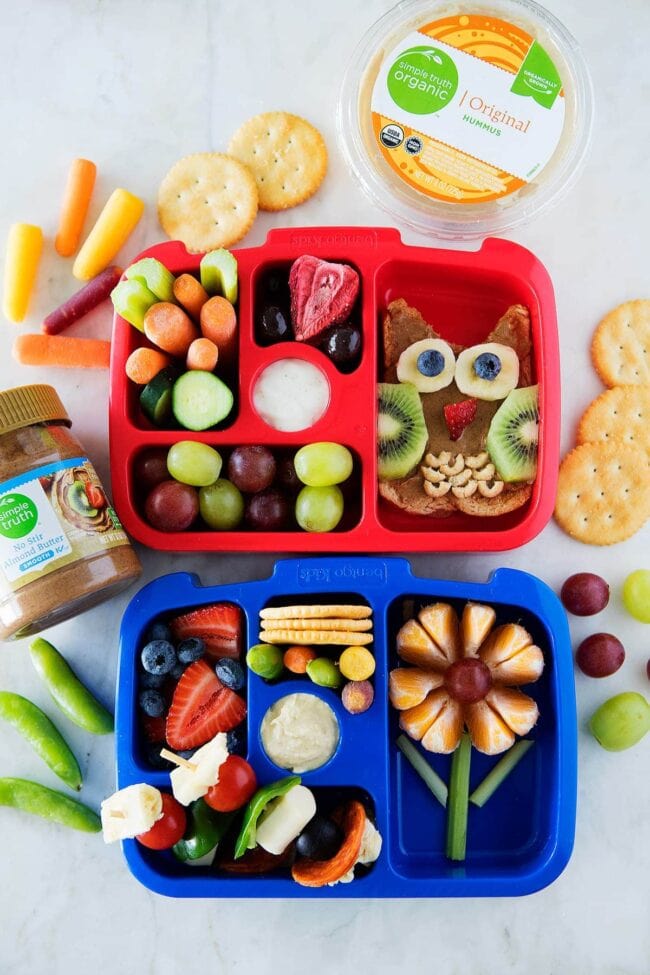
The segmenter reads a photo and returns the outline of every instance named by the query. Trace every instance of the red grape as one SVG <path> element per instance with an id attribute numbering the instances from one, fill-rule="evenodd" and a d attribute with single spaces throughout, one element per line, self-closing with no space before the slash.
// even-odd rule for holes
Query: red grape
<path id="1" fill-rule="evenodd" d="M 228 464 L 228 479 L 241 491 L 245 493 L 256 493 L 264 490 L 269 487 L 275 478 L 276 470 L 276 464 L 273 454 L 266 446 L 242 446 L 237 448 L 231 453 Z"/>
<path id="2" fill-rule="evenodd" d="M 605 633 L 598 633 L 588 636 L 580 645 L 576 653 L 576 661 L 580 669 L 588 676 L 596 678 L 606 677 L 616 672 L 624 662 L 625 652 L 623 645 L 615 636 Z"/>
<path id="3" fill-rule="evenodd" d="M 276 478 L 279 485 L 290 494 L 295 495 L 300 491 L 303 485 L 297 475 L 292 457 L 286 457 L 279 460 L 277 464 L 277 473 Z"/>
<path id="4" fill-rule="evenodd" d="M 593 615 L 604 609 L 608 604 L 610 592 L 607 582 L 598 575 L 586 572 L 571 575 L 562 586 L 561 599 L 566 609 L 574 615 L 583 616 Z"/>
<path id="5" fill-rule="evenodd" d="M 139 453 L 134 462 L 133 475 L 136 487 L 146 493 L 150 491 L 163 481 L 169 479 L 169 473 L 167 467 L 167 448 L 149 448 Z"/>
<path id="6" fill-rule="evenodd" d="M 199 496 L 196 489 L 188 485 L 172 480 L 166 480 L 156 486 L 147 497 L 145 504 L 145 517 L 151 526 L 163 532 L 174 532 L 186 530 L 199 515 Z"/>
<path id="7" fill-rule="evenodd" d="M 487 666 L 480 660 L 476 658 L 465 658 L 450 665 L 445 674 L 445 683 L 450 695 L 463 705 L 477 702 L 483 699 L 489 691 L 492 683 L 491 675 Z"/>
<path id="8" fill-rule="evenodd" d="M 267 531 L 279 530 L 285 527 L 289 518 L 290 506 L 285 496 L 276 489 L 268 489 L 256 494 L 248 500 L 245 512 L 245 518 L 248 525 L 253 529 Z"/>

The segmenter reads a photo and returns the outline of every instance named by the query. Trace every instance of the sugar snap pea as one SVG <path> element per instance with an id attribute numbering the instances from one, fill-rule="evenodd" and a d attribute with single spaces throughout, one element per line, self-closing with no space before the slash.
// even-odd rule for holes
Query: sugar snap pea
<path id="1" fill-rule="evenodd" d="M 7 691 L 0 691 L 0 718 L 7 722 L 29 743 L 39 756 L 69 787 L 78 791 L 81 787 L 82 781 L 81 771 L 74 755 L 64 738 L 48 716 L 35 704 L 23 696 Z"/>
<path id="2" fill-rule="evenodd" d="M 79 679 L 65 659 L 53 645 L 42 638 L 37 638 L 30 644 L 30 656 L 37 671 L 46 684 L 56 704 L 71 721 L 91 733 L 101 735 L 111 733 L 114 729 L 113 716 L 91 693 Z"/>
<path id="3" fill-rule="evenodd" d="M 8 777 L 0 778 L 0 805 L 14 808 L 80 831 L 95 833 L 101 831 L 101 821 L 98 815 L 88 807 L 62 793 L 25 779 Z"/>

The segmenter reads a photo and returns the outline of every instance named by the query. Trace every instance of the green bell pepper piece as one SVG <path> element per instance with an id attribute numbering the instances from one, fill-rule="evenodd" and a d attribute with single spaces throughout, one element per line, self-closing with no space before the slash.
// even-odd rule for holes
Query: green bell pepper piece
<path id="1" fill-rule="evenodd" d="M 183 862 L 200 859 L 217 846 L 228 830 L 234 818 L 235 813 L 220 813 L 214 810 L 201 798 L 190 805 L 188 812 L 188 824 L 184 837 L 172 847 L 172 851 L 177 858 Z"/>
<path id="2" fill-rule="evenodd" d="M 240 832 L 236 842 L 234 856 L 235 860 L 241 858 L 247 850 L 255 848 L 256 844 L 256 829 L 259 818 L 270 801 L 284 795 L 301 782 L 300 776 L 290 776 L 264 786 L 257 791 L 246 807 Z"/>

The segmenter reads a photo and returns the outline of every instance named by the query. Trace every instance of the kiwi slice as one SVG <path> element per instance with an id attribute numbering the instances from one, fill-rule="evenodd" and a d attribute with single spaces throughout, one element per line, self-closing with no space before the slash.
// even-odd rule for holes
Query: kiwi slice
<path id="1" fill-rule="evenodd" d="M 381 480 L 394 480 L 406 476 L 421 459 L 427 444 L 428 436 L 419 393 L 413 383 L 400 383 L 396 384 L 378 383 L 378 473 Z"/>
<path id="2" fill-rule="evenodd" d="M 539 416 L 538 403 L 538 385 L 529 387 L 517 388 L 510 392 L 493 417 L 489 430 L 486 444 L 490 457 L 503 481 L 508 482 L 532 481 L 536 475 L 537 465 Z"/>

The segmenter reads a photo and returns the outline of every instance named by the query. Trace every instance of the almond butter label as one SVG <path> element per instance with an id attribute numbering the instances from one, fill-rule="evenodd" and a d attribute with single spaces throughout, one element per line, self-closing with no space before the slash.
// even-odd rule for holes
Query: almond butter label
<path id="1" fill-rule="evenodd" d="M 445 202 L 480 203 L 500 199 L 520 189 L 540 174 L 555 152 L 564 127 L 565 109 L 561 79 L 550 56 L 534 38 L 519 27 L 486 15 L 458 15 L 431 22 L 408 34 L 385 57 L 373 88 L 371 103 L 373 127 L 380 153 L 402 181 L 425 195 Z"/>

